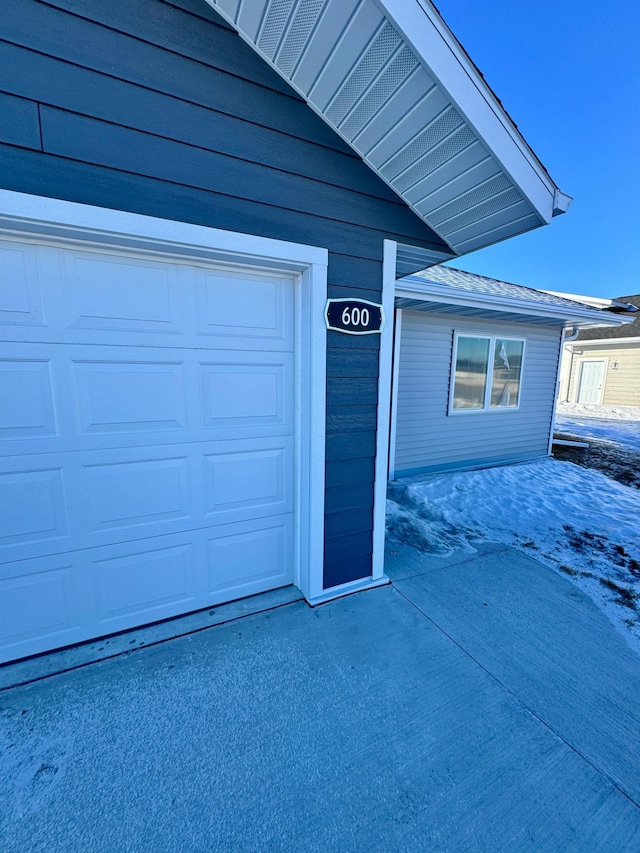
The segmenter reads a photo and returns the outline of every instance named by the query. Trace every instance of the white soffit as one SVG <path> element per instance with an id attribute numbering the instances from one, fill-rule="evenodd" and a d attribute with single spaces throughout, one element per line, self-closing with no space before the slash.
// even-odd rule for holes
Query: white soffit
<path id="1" fill-rule="evenodd" d="M 570 198 L 560 192 L 429 0 L 207 0 L 237 31 L 429 226 L 460 255 L 545 224 L 569 207 Z"/>

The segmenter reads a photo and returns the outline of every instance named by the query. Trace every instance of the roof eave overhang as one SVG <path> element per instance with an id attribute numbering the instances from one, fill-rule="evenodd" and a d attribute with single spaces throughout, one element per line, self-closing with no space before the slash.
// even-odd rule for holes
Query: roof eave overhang
<path id="1" fill-rule="evenodd" d="M 407 42 L 413 46 L 419 56 L 429 58 L 429 66 L 437 77 L 440 87 L 447 92 L 467 121 L 490 149 L 503 168 L 517 183 L 538 214 L 542 223 L 549 223 L 553 216 L 566 212 L 572 199 L 559 190 L 476 67 L 432 4 L 426 0 L 412 0 L 398 3 L 391 0 L 376 0 L 380 6 L 393 9 L 393 20 Z"/>
<path id="2" fill-rule="evenodd" d="M 545 224 L 568 208 L 571 198 L 561 193 L 429 0 L 251 0 L 206 0 L 292 87 L 451 249 L 453 258 Z"/>
<path id="3" fill-rule="evenodd" d="M 568 346 L 579 349 L 591 347 L 604 347 L 611 346 L 615 347 L 627 344 L 635 345 L 640 344 L 640 337 L 622 337 L 620 338 L 603 338 L 587 340 L 582 341 L 578 340 L 574 341 L 566 345 Z"/>
<path id="4" fill-rule="evenodd" d="M 486 311 L 515 314 L 543 318 L 555 323 L 560 322 L 582 329 L 593 328 L 603 326 L 612 327 L 624 325 L 632 321 L 632 319 L 609 315 L 603 316 L 597 309 L 581 308 L 547 305 L 523 299 L 475 293 L 457 290 L 448 285 L 440 285 L 430 282 L 410 282 L 406 280 L 397 284 L 395 293 L 396 299 L 424 300 L 425 306 L 430 302 Z"/>

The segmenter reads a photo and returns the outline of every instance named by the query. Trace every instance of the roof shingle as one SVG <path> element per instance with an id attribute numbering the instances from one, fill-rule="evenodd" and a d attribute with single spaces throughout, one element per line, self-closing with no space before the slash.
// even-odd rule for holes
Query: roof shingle
<path id="1" fill-rule="evenodd" d="M 593 329 L 588 329 L 580 332 L 577 339 L 579 341 L 603 340 L 625 338 L 633 338 L 640 337 L 640 310 L 633 315 L 635 320 L 631 323 L 615 327 L 601 327 Z M 640 294 L 635 295 L 615 297 L 614 301 L 631 304 L 640 309 Z"/>
<path id="2" fill-rule="evenodd" d="M 447 266 L 435 265 L 416 274 L 412 277 L 447 285 L 457 289 L 494 296 L 515 298 L 531 303 L 564 308 L 575 309 L 577 304 L 575 300 L 566 299 L 540 290 L 499 280 Z M 584 308 L 596 310 L 584 304 Z"/>

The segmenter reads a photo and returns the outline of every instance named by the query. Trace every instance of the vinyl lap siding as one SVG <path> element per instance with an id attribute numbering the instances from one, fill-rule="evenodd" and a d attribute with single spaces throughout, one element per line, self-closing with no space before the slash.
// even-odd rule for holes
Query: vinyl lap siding
<path id="1" fill-rule="evenodd" d="M 602 346 L 584 347 L 580 353 L 574 351 L 568 400 L 575 402 L 578 398 L 581 366 L 585 360 L 609 359 L 605 373 L 602 406 L 640 406 L 640 345 L 636 343 L 622 343 L 611 346 Z M 571 359 L 571 355 L 567 352 L 564 358 Z M 618 362 L 618 367 L 614 370 L 613 363 Z M 579 350 L 579 342 L 574 349 Z"/>
<path id="2" fill-rule="evenodd" d="M 329 248 L 329 297 L 358 296 L 378 301 L 382 282 L 382 242 L 384 237 L 438 249 L 442 244 L 261 59 L 201 0 L 47 0 L 3 0 L 0 51 L 0 184 L 2 188 Z M 379 340 L 328 334 L 326 529 L 325 587 L 371 574 L 373 492 Z"/>
<path id="3" fill-rule="evenodd" d="M 546 455 L 553 409 L 561 330 L 537 326 L 491 322 L 403 311 L 398 384 L 395 468 L 395 477 L 415 473 L 516 461 Z M 448 409 L 454 331 L 491 335 L 496 334 L 526 339 L 520 407 L 518 411 L 478 412 L 449 416 Z"/>

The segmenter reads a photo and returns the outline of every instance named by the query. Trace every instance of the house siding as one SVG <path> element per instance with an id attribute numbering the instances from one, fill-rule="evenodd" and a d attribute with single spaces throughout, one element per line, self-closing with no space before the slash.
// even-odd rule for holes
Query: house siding
<path id="1" fill-rule="evenodd" d="M 415 473 L 513 462 L 547 455 L 552 418 L 561 329 L 517 323 L 494 322 L 408 311 L 403 311 L 397 396 L 395 464 L 395 477 Z M 518 411 L 491 411 L 449 415 L 448 411 L 454 331 L 522 338 L 526 340 L 520 404 Z"/>
<path id="2" fill-rule="evenodd" d="M 443 249 L 441 242 L 238 36 L 203 0 L 111 0 L 107 4 L 94 0 L 3 0 L 0 64 L 0 185 L 8 189 L 327 248 L 329 296 L 380 299 L 383 241 L 386 237 L 426 248 Z M 327 448 L 325 588 L 371 574 L 373 496 L 379 338 L 356 338 L 329 332 L 327 343 Z"/>
<path id="3" fill-rule="evenodd" d="M 586 360 L 609 359 L 605 372 L 602 405 L 609 406 L 640 406 L 640 345 L 631 342 L 627 344 L 621 343 L 610 346 L 586 346 L 574 345 L 573 360 L 569 351 L 564 357 L 571 362 L 571 371 L 568 400 L 575 403 L 578 398 L 581 364 Z M 617 362 L 618 368 L 612 367 Z"/>

